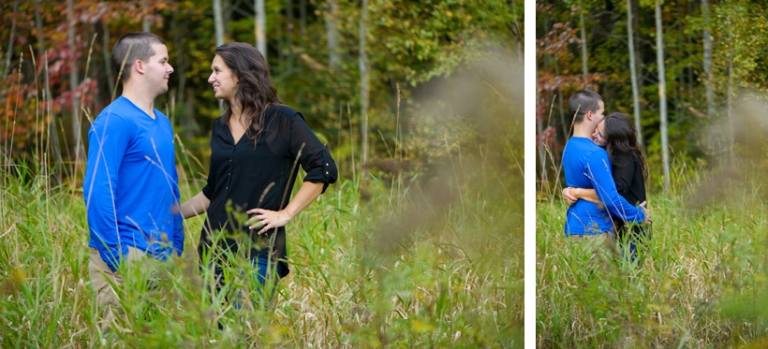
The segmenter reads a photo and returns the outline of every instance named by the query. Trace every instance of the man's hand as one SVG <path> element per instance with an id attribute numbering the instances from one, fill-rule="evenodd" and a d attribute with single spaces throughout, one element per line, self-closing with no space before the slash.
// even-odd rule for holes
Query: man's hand
<path id="1" fill-rule="evenodd" d="M 571 187 L 567 187 L 562 190 L 562 194 L 564 199 L 568 204 L 569 205 L 574 205 L 578 199 L 576 197 L 572 195 L 571 190 L 572 189 L 576 189 Z"/>

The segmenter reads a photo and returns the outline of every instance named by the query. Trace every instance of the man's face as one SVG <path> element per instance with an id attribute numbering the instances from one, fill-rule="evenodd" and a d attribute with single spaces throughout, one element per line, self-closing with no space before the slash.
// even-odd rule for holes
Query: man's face
<path id="1" fill-rule="evenodd" d="M 593 133 L 592 138 L 594 143 L 598 145 L 598 146 L 605 147 L 606 142 L 605 133 L 605 122 L 603 119 L 598 125 Z"/>
<path id="2" fill-rule="evenodd" d="M 168 91 L 168 83 L 170 74 L 173 73 L 174 69 L 169 63 L 168 51 L 166 46 L 162 44 L 153 44 L 152 46 L 155 54 L 149 58 L 147 62 L 144 62 L 145 66 L 145 75 L 148 81 L 148 85 L 156 91 L 157 95 L 162 94 Z"/>
<path id="3" fill-rule="evenodd" d="M 599 101 L 599 109 L 593 113 L 593 122 L 597 124 L 603 121 L 605 117 L 604 114 L 604 103 L 603 101 Z"/>
<path id="4" fill-rule="evenodd" d="M 604 101 L 598 101 L 599 108 L 595 111 L 591 111 L 586 115 L 584 121 L 588 127 L 592 129 L 592 133 L 594 134 L 598 124 L 604 120 Z"/>

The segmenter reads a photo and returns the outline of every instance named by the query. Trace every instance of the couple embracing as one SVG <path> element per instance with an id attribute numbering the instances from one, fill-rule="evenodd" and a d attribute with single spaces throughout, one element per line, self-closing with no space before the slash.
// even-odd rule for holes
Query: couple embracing
<path id="1" fill-rule="evenodd" d="M 628 260 L 634 262 L 637 256 L 637 243 L 648 239 L 647 228 L 641 223 L 651 223 L 650 214 L 645 205 L 646 197 L 644 180 L 648 175 L 642 151 L 637 143 L 636 131 L 628 117 L 620 113 L 614 113 L 604 116 L 604 103 L 600 95 L 591 91 L 583 90 L 575 93 L 569 100 L 569 110 L 574 117 L 573 134 L 566 144 L 562 158 L 566 187 L 563 191 L 563 197 L 569 205 L 565 225 L 565 235 L 571 240 L 581 240 L 592 249 L 601 244 L 613 243 L 618 236 L 621 249 Z"/>

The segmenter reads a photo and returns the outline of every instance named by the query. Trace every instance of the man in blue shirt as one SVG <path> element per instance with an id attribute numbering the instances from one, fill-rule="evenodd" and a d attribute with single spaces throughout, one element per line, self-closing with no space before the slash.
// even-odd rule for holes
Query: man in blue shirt
<path id="1" fill-rule="evenodd" d="M 83 189 L 90 235 L 90 257 L 89 270 L 92 286 L 97 296 L 97 304 L 104 312 L 102 330 L 116 320 L 115 312 L 121 313 L 117 294 L 110 284 L 123 285 L 126 267 L 136 265 L 145 272 L 145 255 L 157 260 L 164 260 L 172 255 L 182 255 L 184 240 L 182 219 L 176 208 L 179 202 L 178 178 L 176 169 L 172 127 L 167 117 L 154 107 L 155 97 L 168 91 L 168 79 L 173 70 L 169 62 L 167 47 L 162 39 L 151 33 L 140 32 L 127 34 L 119 39 L 112 50 L 112 58 L 118 70 L 123 90 L 122 95 L 106 107 L 93 122 L 88 134 L 89 139 L 88 158 Z"/>
<path id="2" fill-rule="evenodd" d="M 574 118 L 573 135 L 567 142 L 561 159 L 567 187 L 595 189 L 601 204 L 597 204 L 584 200 L 579 200 L 568 208 L 565 226 L 565 235 L 573 238 L 596 237 L 612 237 L 614 233 L 613 217 L 632 223 L 640 223 L 646 221 L 647 217 L 644 207 L 631 205 L 623 197 L 618 194 L 611 172 L 611 163 L 605 150 L 593 142 L 591 137 L 596 127 L 604 118 L 604 104 L 601 96 L 593 91 L 583 90 L 575 93 L 569 100 L 569 109 Z"/>

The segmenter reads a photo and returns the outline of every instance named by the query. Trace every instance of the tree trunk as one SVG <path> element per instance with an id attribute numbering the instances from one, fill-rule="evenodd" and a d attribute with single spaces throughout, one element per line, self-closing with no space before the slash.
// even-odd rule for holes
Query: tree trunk
<path id="1" fill-rule="evenodd" d="M 188 107 L 194 104 L 194 95 L 188 94 L 186 71 L 187 63 L 185 59 L 185 55 L 182 49 L 183 45 L 181 40 L 181 36 L 188 32 L 187 22 L 183 21 L 179 21 L 177 13 L 173 12 L 171 22 L 171 32 L 173 36 L 174 45 L 176 52 L 172 55 L 176 57 L 175 73 L 179 78 L 179 82 L 176 100 L 180 103 L 184 103 L 184 113 L 181 113 L 182 116 L 179 121 L 181 128 L 182 136 L 186 139 L 192 139 L 196 126 L 194 108 Z"/>
<path id="2" fill-rule="evenodd" d="M 223 18 L 222 11 L 221 0 L 213 0 L 214 16 L 215 26 L 216 44 L 216 48 L 224 44 L 224 39 Z M 223 110 L 223 102 L 220 98 L 218 101 L 219 106 L 219 110 Z"/>
<path id="3" fill-rule="evenodd" d="M 579 8 L 580 22 L 581 29 L 582 49 L 582 63 L 583 73 L 585 81 L 587 80 L 588 71 L 587 62 L 587 42 L 586 35 L 585 24 L 582 5 L 582 0 L 579 0 L 578 4 Z"/>
<path id="4" fill-rule="evenodd" d="M 80 123 L 79 104 L 79 98 L 74 94 L 79 84 L 78 79 L 77 62 L 73 59 L 69 60 L 70 72 L 70 89 L 73 93 L 72 100 L 72 129 L 74 140 L 75 169 L 77 169 L 78 164 L 84 159 L 84 154 L 82 140 L 82 135 Z M 67 33 L 68 39 L 68 44 L 71 50 L 75 48 L 75 21 L 73 0 L 67 0 L 67 15 L 69 24 Z"/>
<path id="5" fill-rule="evenodd" d="M 547 169 L 546 168 L 546 152 L 543 139 L 539 144 L 538 150 L 537 152 L 539 156 L 539 161 L 541 165 L 540 172 L 541 170 L 541 188 L 548 188 L 549 186 Z M 537 131 L 537 135 L 543 135 L 544 129 L 543 122 L 543 118 L 542 118 L 536 122 Z"/>
<path id="6" fill-rule="evenodd" d="M 214 19 L 215 25 L 216 47 L 220 46 L 224 44 L 223 16 L 222 11 L 221 0 L 213 0 Z"/>
<path id="7" fill-rule="evenodd" d="M 13 45 L 15 34 L 16 24 L 16 20 L 15 15 L 12 20 L 11 28 L 8 47 L 6 55 L 5 65 L 5 69 L 3 74 L 3 78 L 7 76 L 10 72 L 11 59 L 13 51 Z M 18 13 L 18 0 L 14 0 L 13 13 Z"/>
<path id="8" fill-rule="evenodd" d="M 55 117 L 52 113 L 50 103 L 51 100 L 50 85 L 48 74 L 45 44 L 43 33 L 43 28 L 42 19 L 39 6 L 41 0 L 35 0 L 34 4 L 35 12 L 35 19 L 37 32 L 38 48 L 38 54 L 40 58 L 39 64 L 44 64 L 45 69 L 44 84 L 44 102 L 46 106 L 43 119 L 50 118 L 50 120 L 46 126 L 46 131 L 48 138 L 48 146 L 43 148 L 43 152 L 51 151 L 58 164 L 62 163 L 55 121 Z M 44 154 L 38 154 L 42 159 Z M 45 145 L 45 142 L 40 143 Z"/>
<path id="9" fill-rule="evenodd" d="M 288 71 L 293 67 L 293 47 L 294 25 L 293 0 L 286 0 L 285 7 L 286 5 L 286 56 L 287 60 L 286 60 Z"/>
<path id="10" fill-rule="evenodd" d="M 143 9 L 144 9 L 148 12 L 143 15 L 142 22 L 142 31 L 145 32 L 150 32 L 151 24 L 151 20 L 149 14 L 150 10 L 149 7 L 148 0 L 142 0 L 141 4 Z"/>
<path id="11" fill-rule="evenodd" d="M 559 110 L 560 122 L 563 134 L 563 138 L 566 142 L 569 138 L 569 126 L 566 121 L 563 105 L 564 101 L 563 98 L 562 89 L 558 88 L 557 92 L 559 101 L 557 110 Z M 553 57 L 556 77 L 560 75 L 559 64 L 556 56 L 554 54 Z"/>
<path id="12" fill-rule="evenodd" d="M 366 51 L 367 33 L 368 7 L 368 0 L 362 0 L 362 16 L 359 23 L 359 68 L 361 83 L 360 95 L 361 103 L 361 111 L 362 123 L 361 127 L 362 141 L 362 162 L 364 165 L 367 161 L 368 149 L 368 119 L 369 97 L 369 83 L 368 60 Z"/>
<path id="13" fill-rule="evenodd" d="M 341 58 L 338 50 L 339 42 L 339 32 L 337 26 L 337 12 L 338 14 L 336 0 L 328 0 L 324 18 L 325 20 L 327 44 L 329 59 L 329 67 L 333 70 L 337 70 L 339 67 Z"/>
<path id="14" fill-rule="evenodd" d="M 643 145 L 643 139 L 642 135 L 639 99 L 639 94 L 636 69 L 635 57 L 634 37 L 632 21 L 633 21 L 632 10 L 632 0 L 627 0 L 627 10 L 628 44 L 629 50 L 630 70 L 632 90 L 634 118 L 635 126 L 638 135 L 637 139 L 641 146 Z"/>
<path id="15" fill-rule="evenodd" d="M 670 189 L 670 176 L 669 161 L 668 144 L 667 113 L 666 84 L 663 42 L 663 33 L 661 13 L 661 0 L 657 0 L 655 8 L 655 16 L 657 40 L 656 41 L 659 87 L 661 134 L 661 141 L 664 181 L 663 179 L 664 190 L 667 191 Z"/>
<path id="16" fill-rule="evenodd" d="M 733 48 L 734 44 L 728 45 L 728 56 L 729 60 L 728 73 L 727 96 L 728 120 L 728 143 L 729 159 L 731 166 L 734 166 L 734 134 L 733 111 L 733 81 L 734 71 L 733 67 L 734 55 L 735 53 Z M 729 9 L 727 20 L 728 36 L 730 43 L 735 43 L 732 27 L 731 16 L 730 12 L 734 9 Z"/>
<path id="17" fill-rule="evenodd" d="M 703 66 L 705 73 L 705 81 L 704 83 L 706 91 L 707 109 L 707 115 L 711 117 L 714 112 L 714 94 L 712 86 L 712 46 L 710 30 L 710 25 L 709 0 L 702 0 L 702 14 L 704 27 L 703 32 Z"/>
<path id="18" fill-rule="evenodd" d="M 113 97 L 113 94 L 116 93 L 115 87 L 116 82 L 113 73 L 112 61 L 110 55 L 111 50 L 110 43 L 110 35 L 108 25 L 106 22 L 102 21 L 101 23 L 103 28 L 102 43 L 102 49 L 103 57 L 105 64 L 106 75 L 108 83 L 109 89 L 109 96 Z"/>
<path id="19" fill-rule="evenodd" d="M 307 7 L 306 0 L 300 0 L 300 20 L 299 24 L 300 28 L 300 36 L 303 41 L 306 37 L 306 27 Z"/>
<path id="20" fill-rule="evenodd" d="M 284 63 L 285 57 L 285 53 L 284 51 L 286 46 L 285 43 L 285 35 L 283 34 L 283 30 L 282 26 L 281 21 L 282 20 L 279 15 L 279 10 L 276 22 L 274 26 L 276 31 L 275 36 L 277 42 L 278 62 L 278 68 L 285 71 Z"/>
<path id="21" fill-rule="evenodd" d="M 266 23 L 265 6 L 265 0 L 254 0 L 254 6 L 256 14 L 255 24 L 256 22 L 255 30 L 256 42 L 256 46 L 260 53 L 264 56 L 265 60 L 267 59 L 266 36 L 266 32 L 265 27 Z"/>

